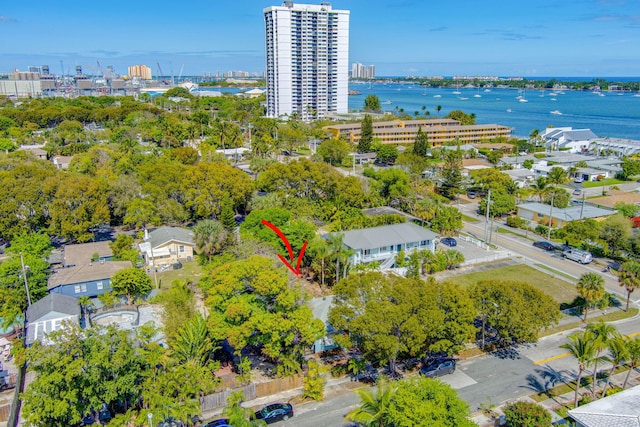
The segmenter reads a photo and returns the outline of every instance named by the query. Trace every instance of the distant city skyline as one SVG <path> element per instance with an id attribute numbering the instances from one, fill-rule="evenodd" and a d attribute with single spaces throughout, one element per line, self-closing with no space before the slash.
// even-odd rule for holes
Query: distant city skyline
<path id="1" fill-rule="evenodd" d="M 347 9 L 351 11 L 349 63 L 376 64 L 376 76 L 488 75 L 534 77 L 640 77 L 640 3 L 636 0 L 539 0 L 535 2 L 506 4 L 499 0 L 438 2 L 415 0 L 345 0 L 331 2 L 334 9 Z M 239 70 L 262 73 L 265 68 L 265 49 L 263 8 L 283 2 L 247 0 L 236 2 L 191 1 L 165 4 L 114 0 L 105 5 L 71 0 L 63 4 L 35 0 L 30 2 L 7 2 L 0 7 L 0 73 L 11 73 L 15 68 L 24 71 L 30 66 L 49 65 L 52 74 L 73 74 L 76 65 L 81 65 L 86 74 L 97 74 L 99 60 L 103 70 L 110 64 L 120 76 L 126 74 L 128 65 L 147 64 L 156 76 L 158 62 L 166 75 L 177 74 L 200 76 Z"/>

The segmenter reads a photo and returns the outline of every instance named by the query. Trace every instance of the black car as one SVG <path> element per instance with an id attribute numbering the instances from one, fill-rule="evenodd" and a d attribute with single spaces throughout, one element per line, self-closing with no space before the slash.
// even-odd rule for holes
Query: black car
<path id="1" fill-rule="evenodd" d="M 228 419 L 219 419 L 208 422 L 202 426 L 204 427 L 231 427 L 231 426 Z"/>
<path id="2" fill-rule="evenodd" d="M 553 251 L 557 248 L 552 243 L 544 241 L 538 241 L 533 243 L 533 246 L 547 251 Z"/>
<path id="3" fill-rule="evenodd" d="M 455 238 L 451 237 L 445 237 L 440 240 L 440 242 L 443 244 L 448 246 L 453 247 L 457 246 L 457 242 Z"/>
<path id="4" fill-rule="evenodd" d="M 456 368 L 456 361 L 452 359 L 447 360 L 436 360 L 422 367 L 419 372 L 422 375 L 426 377 L 432 377 L 441 376 L 454 373 Z"/>
<path id="5" fill-rule="evenodd" d="M 276 404 L 271 404 L 264 407 L 255 413 L 256 419 L 262 419 L 268 424 L 274 423 L 274 422 L 282 420 L 286 421 L 287 420 L 294 415 L 293 408 L 291 404 L 285 403 L 274 403 Z"/>

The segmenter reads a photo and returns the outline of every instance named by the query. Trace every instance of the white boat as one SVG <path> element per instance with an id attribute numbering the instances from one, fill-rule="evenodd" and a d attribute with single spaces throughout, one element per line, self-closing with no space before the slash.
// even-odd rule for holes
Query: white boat
<path id="1" fill-rule="evenodd" d="M 458 97 L 458 99 L 463 100 L 467 100 L 470 98 L 466 97 Z"/>
<path id="2" fill-rule="evenodd" d="M 555 98 L 551 98 L 551 101 L 555 101 L 558 99 Z"/>
<path id="3" fill-rule="evenodd" d="M 489 93 L 492 91 L 489 89 L 485 89 L 484 91 L 485 93 Z"/>
<path id="4" fill-rule="evenodd" d="M 462 93 L 459 90 L 459 84 L 456 85 L 456 90 L 452 92 L 455 95 L 459 95 Z"/>
<path id="5" fill-rule="evenodd" d="M 519 99 L 519 102 L 523 103 L 527 103 L 529 101 L 523 97 L 524 98 Z"/>
<path id="6" fill-rule="evenodd" d="M 634 97 L 640 97 L 640 93 L 637 93 L 632 96 Z"/>
<path id="7" fill-rule="evenodd" d="M 392 104 L 392 101 L 388 100 L 384 101 L 381 103 L 387 105 Z"/>
<path id="8" fill-rule="evenodd" d="M 510 108 L 506 110 L 506 112 L 511 113 L 512 112 L 512 108 L 511 110 Z"/>
<path id="9" fill-rule="evenodd" d="M 437 94 L 437 95 L 432 96 L 435 98 L 441 98 L 441 95 Z M 640 96 L 639 94 L 638 96 Z"/>
<path id="10" fill-rule="evenodd" d="M 562 113 L 558 110 L 554 110 L 550 112 L 550 114 L 555 115 L 562 115 Z"/>
<path id="11" fill-rule="evenodd" d="M 553 96 L 553 97 L 557 96 L 557 93 L 553 92 L 552 91 L 549 95 L 549 96 Z"/>

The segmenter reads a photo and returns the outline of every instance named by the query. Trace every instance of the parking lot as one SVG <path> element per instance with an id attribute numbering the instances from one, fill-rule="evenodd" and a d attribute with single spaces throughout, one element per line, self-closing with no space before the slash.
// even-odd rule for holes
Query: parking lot
<path id="1" fill-rule="evenodd" d="M 471 265 L 503 259 L 510 258 L 511 254 L 507 251 L 488 248 L 484 244 L 484 243 L 472 236 L 461 235 L 455 237 L 456 242 L 456 246 L 449 246 L 440 242 L 440 238 L 436 243 L 436 249 L 449 250 L 453 249 L 459 251 L 464 257 L 465 261 L 461 266 Z"/>

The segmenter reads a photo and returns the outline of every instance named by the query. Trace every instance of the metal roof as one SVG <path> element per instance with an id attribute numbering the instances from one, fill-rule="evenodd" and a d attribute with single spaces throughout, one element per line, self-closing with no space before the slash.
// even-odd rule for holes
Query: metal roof
<path id="1" fill-rule="evenodd" d="M 57 293 L 50 293 L 27 308 L 27 318 L 28 322 L 32 322 L 41 321 L 47 318 L 51 318 L 52 312 L 55 316 L 60 315 L 64 317 L 71 315 L 80 315 L 80 307 L 77 298 Z"/>
<path id="2" fill-rule="evenodd" d="M 160 246 L 172 241 L 183 242 L 192 245 L 194 244 L 193 232 L 189 230 L 177 227 L 162 226 L 150 232 L 149 233 L 150 240 L 153 248 Z"/>
<path id="3" fill-rule="evenodd" d="M 94 262 L 56 270 L 49 278 L 47 288 L 49 290 L 61 285 L 77 284 L 89 282 L 97 280 L 110 279 L 114 274 L 123 269 L 132 267 L 131 261 L 107 261 L 105 262 Z"/>
<path id="4" fill-rule="evenodd" d="M 640 427 L 640 393 L 640 386 L 637 386 L 600 399 L 588 404 L 569 410 L 569 415 L 581 425 L 585 427 Z"/>
<path id="5" fill-rule="evenodd" d="M 615 210 L 602 208 L 586 203 L 582 206 L 574 206 L 566 208 L 559 208 L 553 207 L 552 216 L 557 219 L 565 221 L 569 221 L 590 218 L 596 218 L 613 215 L 618 212 Z M 517 208 L 532 211 L 544 216 L 548 216 L 550 212 L 550 205 L 534 202 L 530 202 L 517 205 Z"/>
<path id="6" fill-rule="evenodd" d="M 411 222 L 388 225 L 342 232 L 344 235 L 343 241 L 344 245 L 354 249 L 372 249 L 387 246 L 426 240 L 434 240 L 438 235 L 431 231 Z"/>

